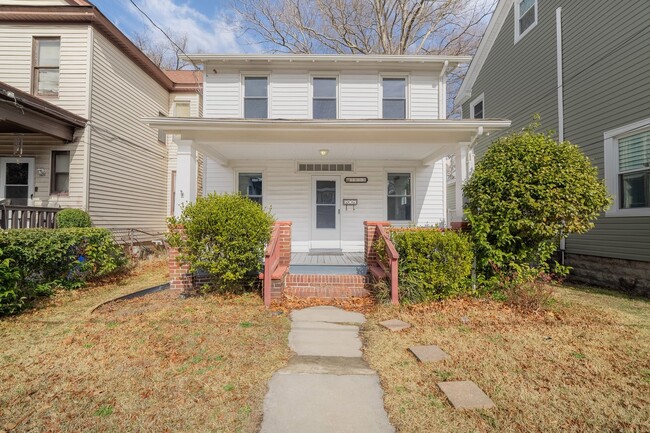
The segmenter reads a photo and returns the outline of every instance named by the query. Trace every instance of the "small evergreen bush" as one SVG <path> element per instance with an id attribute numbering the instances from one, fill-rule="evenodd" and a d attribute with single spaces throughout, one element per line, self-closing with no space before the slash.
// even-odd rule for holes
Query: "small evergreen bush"
<path id="1" fill-rule="evenodd" d="M 467 235 L 452 231 L 442 231 L 438 229 L 394 229 L 389 233 L 399 255 L 398 268 L 400 301 L 407 303 L 418 303 L 433 300 L 444 299 L 469 292 L 471 287 L 470 277 L 472 268 L 473 256 L 472 245 Z M 381 260 L 385 260 L 383 239 L 380 238 L 375 244 L 375 248 Z M 390 295 L 384 290 L 379 290 L 378 295 L 381 300 L 388 300 Z"/>
<path id="2" fill-rule="evenodd" d="M 37 296 L 52 294 L 54 288 L 75 288 L 82 287 L 86 281 L 115 273 L 127 263 L 122 248 L 117 245 L 108 230 L 99 228 L 70 228 L 53 230 L 43 229 L 17 229 L 0 232 L 0 283 L 5 277 L 5 284 L 13 284 L 15 277 L 17 284 L 16 299 L 32 299 Z M 4 295 L 7 299 L 15 295 Z"/>
<path id="3" fill-rule="evenodd" d="M 170 232 L 168 239 L 171 245 L 179 248 L 179 260 L 189 263 L 191 272 L 204 272 L 208 274 L 213 287 L 221 291 L 239 291 L 253 283 L 262 269 L 265 245 L 269 242 L 274 221 L 273 217 L 258 204 L 247 198 L 238 194 L 219 194 L 212 194 L 199 198 L 185 207 L 180 217 L 170 219 Z M 184 227 L 184 236 L 177 229 L 178 225 Z"/>
<path id="4" fill-rule="evenodd" d="M 56 223 L 58 228 L 88 228 L 92 226 L 90 215 L 86 212 L 80 209 L 68 208 L 70 209 L 64 209 L 60 211 L 56 214 Z"/>
<path id="5" fill-rule="evenodd" d="M 567 141 L 558 143 L 550 133 L 537 133 L 534 129 L 536 124 L 523 131 L 497 139 L 476 166 L 475 171 L 462 189 L 467 200 L 465 212 L 471 228 L 472 237 L 477 251 L 478 271 L 486 287 L 498 287 L 506 280 L 516 284 L 521 281 L 529 281 L 549 271 L 564 274 L 568 270 L 556 264 L 551 269 L 549 262 L 561 239 L 573 233 L 584 233 L 593 227 L 593 221 L 608 207 L 609 197 L 603 181 L 598 178 L 597 170 L 577 146 Z"/>
<path id="6" fill-rule="evenodd" d="M 22 309 L 24 303 L 24 299 L 18 286 L 18 283 L 20 279 L 20 272 L 14 265 L 13 259 L 5 258 L 0 260 L 0 316 L 14 313 Z M 0 250 L 0 257 L 4 256 L 2 250 Z"/>

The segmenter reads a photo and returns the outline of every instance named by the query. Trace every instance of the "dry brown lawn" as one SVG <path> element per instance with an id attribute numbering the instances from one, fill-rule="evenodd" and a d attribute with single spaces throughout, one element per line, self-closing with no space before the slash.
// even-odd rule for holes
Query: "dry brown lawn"
<path id="1" fill-rule="evenodd" d="M 379 373 L 385 393 L 385 403 L 392 423 L 402 432 L 650 432 L 650 302 L 576 289 L 558 288 L 554 296 L 558 301 L 550 313 L 531 315 L 512 310 L 500 303 L 475 300 L 458 300 L 418 307 L 382 307 L 370 315 L 364 329 L 365 357 Z M 492 398 L 498 408 L 489 410 L 461 411 L 453 409 L 437 386 L 437 381 L 472 380 Z M 435 364 L 419 364 L 406 348 L 416 344 L 436 344 L 451 355 L 451 359 Z M 410 329 L 396 334 L 379 327 L 378 322 L 390 318 L 398 318 L 415 325 Z"/>
<path id="2" fill-rule="evenodd" d="M 208 296 L 182 300 L 163 292 L 103 307 L 90 315 L 90 309 L 103 301 L 166 281 L 166 262 L 154 261 L 140 266 L 128 278 L 85 290 L 65 293 L 38 309 L 0 322 L 0 431 L 23 432 L 205 432 L 250 432 L 258 429 L 267 382 L 274 371 L 284 365 L 290 354 L 286 343 L 289 326 L 286 316 L 276 316 L 264 309 L 259 297 L 253 295 L 228 298 Z"/>

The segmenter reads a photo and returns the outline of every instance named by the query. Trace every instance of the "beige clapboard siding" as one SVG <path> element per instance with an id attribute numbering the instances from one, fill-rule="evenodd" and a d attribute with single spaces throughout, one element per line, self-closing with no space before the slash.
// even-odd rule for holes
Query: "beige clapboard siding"
<path id="1" fill-rule="evenodd" d="M 87 118 L 88 92 L 88 44 L 90 27 L 86 25 L 63 25 L 43 24 L 21 25 L 5 23 L 0 23 L 0 80 L 23 91 L 30 93 L 31 89 L 33 38 L 39 36 L 57 36 L 61 38 L 60 57 L 60 84 L 58 97 L 42 97 L 48 101 L 81 116 Z"/>
<path id="2" fill-rule="evenodd" d="M 169 111 L 169 96 L 166 90 L 133 63 L 101 34 L 94 32 L 93 67 L 91 165 L 89 191 L 89 209 L 95 224 L 116 229 L 136 228 L 161 233 L 165 228 L 165 218 L 167 214 L 167 147 L 157 140 L 157 131 L 144 125 L 139 119 L 146 117 L 154 117 Z"/>
<path id="3" fill-rule="evenodd" d="M 56 139 L 46 136 L 29 135 L 24 137 L 23 157 L 33 157 L 35 161 L 35 190 L 33 205 L 51 207 L 71 207 L 82 208 L 84 204 L 84 160 L 83 153 L 85 136 L 80 143 L 66 144 Z M 66 195 L 50 195 L 51 158 L 53 150 L 71 151 L 69 194 Z M 0 135 L 0 158 L 9 157 L 19 159 L 14 153 L 14 138 L 9 136 Z M 39 169 L 45 170 L 45 176 L 40 176 L 36 174 Z"/>
<path id="4" fill-rule="evenodd" d="M 390 171 L 409 172 L 414 175 L 413 199 L 414 224 L 423 225 L 436 225 L 443 221 L 442 170 L 442 163 L 429 167 L 422 167 L 413 161 L 354 161 L 355 173 L 322 173 L 323 176 L 337 175 L 341 180 L 341 198 L 355 198 L 359 200 L 356 209 L 341 207 L 341 235 L 343 249 L 355 251 L 363 250 L 363 220 L 386 220 L 386 210 L 387 173 Z M 264 206 L 270 209 L 278 220 L 292 220 L 293 249 L 303 251 L 308 250 L 311 235 L 312 189 L 312 177 L 319 174 L 297 172 L 295 161 L 288 160 L 254 161 L 231 161 L 231 166 L 224 167 L 211 160 L 207 162 L 206 192 L 227 193 L 237 191 L 237 174 L 241 172 L 263 172 Z M 363 176 L 368 177 L 368 184 L 346 184 L 343 180 L 346 175 Z"/>

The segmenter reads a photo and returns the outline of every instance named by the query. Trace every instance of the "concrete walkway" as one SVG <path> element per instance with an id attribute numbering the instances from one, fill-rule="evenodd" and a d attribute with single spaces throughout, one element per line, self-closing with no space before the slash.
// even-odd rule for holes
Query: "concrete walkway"
<path id="1" fill-rule="evenodd" d="M 358 325 L 366 321 L 362 314 L 349 312 L 333 307 L 311 307 L 291 313 L 292 327 L 289 337 L 289 346 L 297 354 L 290 361 L 288 366 L 275 373 L 269 383 L 269 389 L 264 402 L 264 414 L 261 433 L 388 433 L 396 431 L 389 422 L 383 403 L 383 395 L 378 376 L 361 357 L 361 344 Z"/>

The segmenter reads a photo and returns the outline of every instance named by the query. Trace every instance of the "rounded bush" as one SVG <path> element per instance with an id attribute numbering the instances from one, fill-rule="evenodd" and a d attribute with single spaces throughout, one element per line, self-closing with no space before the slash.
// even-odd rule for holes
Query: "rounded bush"
<path id="1" fill-rule="evenodd" d="M 392 229 L 390 236 L 399 255 L 398 268 L 400 301 L 407 303 L 416 303 L 443 299 L 466 293 L 471 290 L 471 283 L 470 279 L 473 260 L 473 249 L 468 236 L 454 231 L 444 231 L 437 229 L 414 228 L 416 229 Z M 374 246 L 381 260 L 385 260 L 383 240 L 380 238 Z M 388 292 L 380 290 L 378 294 L 381 300 L 387 300 L 389 296 Z"/>
<path id="2" fill-rule="evenodd" d="M 584 233 L 593 227 L 593 221 L 608 207 L 609 197 L 603 181 L 599 179 L 597 170 L 577 146 L 567 141 L 557 142 L 551 134 L 537 133 L 531 128 L 520 132 L 511 134 L 496 140 L 476 166 L 475 171 L 463 188 L 467 202 L 465 211 L 471 228 L 472 237 L 477 249 L 478 268 L 484 278 L 519 277 L 533 277 L 551 269 L 548 263 L 559 244 L 560 239 L 572 233 Z M 563 268 L 556 265 L 554 271 L 566 272 Z"/>
<path id="3" fill-rule="evenodd" d="M 179 260 L 190 264 L 190 272 L 207 273 L 213 288 L 226 291 L 239 291 L 252 283 L 262 269 L 265 245 L 269 242 L 274 221 L 273 217 L 258 204 L 247 198 L 238 194 L 212 194 L 198 199 L 184 208 L 181 216 L 171 221 L 170 243 L 179 248 Z M 184 227 L 184 235 L 175 230 L 179 226 Z"/>
<path id="4" fill-rule="evenodd" d="M 80 209 L 68 208 L 70 209 L 64 209 L 60 211 L 56 214 L 56 220 L 57 228 L 88 228 L 92 226 L 90 215 L 86 212 Z"/>

